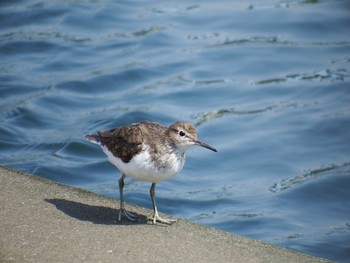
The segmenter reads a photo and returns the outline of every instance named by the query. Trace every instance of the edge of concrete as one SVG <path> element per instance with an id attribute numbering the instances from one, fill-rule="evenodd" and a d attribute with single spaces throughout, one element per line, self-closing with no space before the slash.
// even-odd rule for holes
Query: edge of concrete
<path id="1" fill-rule="evenodd" d="M 198 224 L 181 218 L 178 223 L 168 226 L 147 224 L 146 215 L 153 213 L 149 209 L 127 204 L 127 209 L 141 216 L 141 222 L 135 223 L 124 221 L 120 223 L 116 221 L 118 202 L 111 198 L 106 197 L 84 190 L 53 182 L 43 178 L 10 168 L 0 166 L 0 262 L 143 262 L 147 261 L 160 262 L 297 262 L 330 262 L 330 261 L 244 237 L 225 232 Z"/>

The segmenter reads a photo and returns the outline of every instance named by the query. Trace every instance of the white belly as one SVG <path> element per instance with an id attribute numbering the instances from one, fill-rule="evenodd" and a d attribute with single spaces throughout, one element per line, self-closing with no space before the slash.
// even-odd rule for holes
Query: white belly
<path id="1" fill-rule="evenodd" d="M 126 176 L 132 177 L 137 180 L 152 182 L 156 182 L 169 179 L 177 174 L 183 167 L 185 162 L 185 158 L 179 160 L 175 154 L 169 155 L 166 160 L 162 160 L 162 163 L 168 164 L 161 167 L 156 166 L 154 162 L 152 162 L 151 157 L 148 153 L 148 151 L 143 151 L 138 154 L 131 159 L 129 163 L 125 163 L 120 159 L 114 156 L 105 146 L 101 146 L 104 152 L 107 156 L 109 161 L 115 166 Z"/>

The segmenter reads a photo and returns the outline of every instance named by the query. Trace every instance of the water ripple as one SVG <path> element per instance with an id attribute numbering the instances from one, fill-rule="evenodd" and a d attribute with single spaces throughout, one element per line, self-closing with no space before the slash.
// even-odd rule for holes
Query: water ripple
<path id="1" fill-rule="evenodd" d="M 328 172 L 335 170 L 340 171 L 349 171 L 350 169 L 350 161 L 347 162 L 344 162 L 340 164 L 331 164 L 326 166 L 322 166 L 318 168 L 308 171 L 303 174 L 290 178 L 284 179 L 283 178 L 281 182 L 273 184 L 269 189 L 273 192 L 276 193 L 304 183 L 308 181 L 328 174 Z"/>
<path id="2" fill-rule="evenodd" d="M 274 84 L 284 82 L 306 81 L 321 81 L 325 80 L 336 81 L 345 81 L 349 79 L 350 78 L 350 74 L 347 69 L 343 68 L 342 69 L 338 69 L 334 70 L 329 69 L 318 71 L 311 73 L 291 74 L 284 77 L 274 78 L 257 81 L 254 83 L 258 85 L 270 84 Z"/>
<path id="3" fill-rule="evenodd" d="M 202 113 L 192 115 L 191 117 L 196 120 L 195 126 L 199 126 L 204 123 L 209 122 L 222 117 L 229 115 L 235 115 L 239 116 L 248 115 L 252 115 L 264 113 L 272 111 L 282 111 L 288 109 L 293 109 L 300 108 L 311 107 L 318 104 L 318 102 L 297 102 L 288 101 L 284 102 L 277 104 L 272 105 L 261 108 L 243 110 L 239 110 L 234 108 L 228 108 L 218 109 Z"/>
<path id="4" fill-rule="evenodd" d="M 246 115 L 262 113 L 268 111 L 269 111 L 276 107 L 277 106 L 270 106 L 260 109 L 241 111 L 233 108 L 229 109 L 220 109 L 195 115 L 192 117 L 198 120 L 195 124 L 197 126 L 203 125 L 202 124 L 227 115 Z"/>
<path id="5" fill-rule="evenodd" d="M 213 48 L 231 46 L 238 46 L 245 45 L 243 46 L 253 45 L 282 46 L 302 47 L 315 46 L 321 47 L 324 46 L 350 46 L 350 41 L 296 41 L 292 40 L 284 39 L 278 36 L 254 36 L 243 38 L 233 38 L 217 33 L 211 35 L 210 36 L 206 35 L 200 36 L 202 35 L 196 35 L 190 36 L 187 38 L 196 40 L 201 39 L 213 39 L 218 43 L 211 44 L 206 46 L 206 48 Z"/>

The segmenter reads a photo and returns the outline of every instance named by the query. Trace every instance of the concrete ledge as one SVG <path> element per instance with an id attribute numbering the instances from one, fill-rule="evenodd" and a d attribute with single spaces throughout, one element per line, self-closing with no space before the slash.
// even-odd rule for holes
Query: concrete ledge
<path id="1" fill-rule="evenodd" d="M 60 184 L 32 175 L 0 166 L 0 262 L 140 262 L 290 262 L 328 262 L 328 261 L 297 252 L 267 244 L 262 242 L 224 232 L 187 221 L 183 219 L 171 226 L 153 225 L 147 224 L 145 215 L 151 215 L 152 211 L 137 206 L 127 205 L 127 209 L 144 216 L 144 221 L 139 223 L 122 222 L 121 224 L 115 222 L 118 204 L 114 199 L 108 198 L 86 191 Z"/>

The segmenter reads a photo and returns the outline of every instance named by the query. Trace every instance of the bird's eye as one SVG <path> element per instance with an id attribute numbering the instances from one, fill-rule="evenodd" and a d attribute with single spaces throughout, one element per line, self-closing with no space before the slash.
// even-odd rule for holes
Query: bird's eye
<path id="1" fill-rule="evenodd" d="M 182 131 L 179 131 L 179 135 L 182 137 L 186 135 L 184 131 L 180 130 Z"/>

